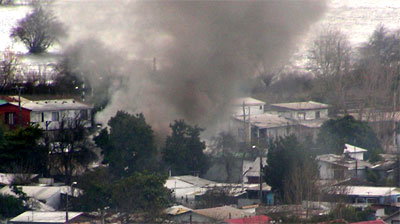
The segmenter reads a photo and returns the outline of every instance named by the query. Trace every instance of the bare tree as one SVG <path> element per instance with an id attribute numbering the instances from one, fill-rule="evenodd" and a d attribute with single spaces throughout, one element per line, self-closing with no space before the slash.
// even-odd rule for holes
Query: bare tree
<path id="1" fill-rule="evenodd" d="M 87 129 L 84 126 L 84 120 L 80 118 L 81 114 L 77 114 L 75 118 L 70 118 L 63 116 L 59 122 L 59 129 L 54 132 L 52 137 L 47 144 L 50 148 L 51 155 L 51 162 L 53 166 L 64 174 L 67 183 L 70 183 L 73 173 L 80 168 L 86 169 L 89 163 L 97 158 L 96 154 L 91 150 L 95 147 L 88 137 Z"/>
<path id="2" fill-rule="evenodd" d="M 45 51 L 63 36 L 67 34 L 66 33 L 61 23 L 57 21 L 55 16 L 49 11 L 43 8 L 43 6 L 38 3 L 34 3 L 34 7 L 33 11 L 24 18 L 18 22 L 18 25 L 12 29 L 11 36 L 15 39 L 22 41 L 29 50 L 30 53 L 41 53 Z"/>
<path id="3" fill-rule="evenodd" d="M 3 52 L 3 57 L 1 61 L 0 62 L 0 90 L 3 91 L 9 89 L 14 84 L 17 71 L 17 67 L 18 59 L 16 55 L 10 49 L 6 49 L 4 53 Z"/>
<path id="4" fill-rule="evenodd" d="M 337 30 L 327 30 L 318 36 L 309 50 L 308 63 L 308 68 L 318 79 L 319 83 L 317 93 L 319 95 L 327 96 L 327 101 L 335 107 L 334 109 L 342 109 L 346 110 L 345 100 L 346 98 L 346 82 L 345 78 L 350 69 L 352 49 L 346 36 Z"/>

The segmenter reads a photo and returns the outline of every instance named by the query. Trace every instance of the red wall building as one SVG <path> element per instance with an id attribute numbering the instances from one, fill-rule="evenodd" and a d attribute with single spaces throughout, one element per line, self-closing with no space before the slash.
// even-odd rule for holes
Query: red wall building
<path id="1" fill-rule="evenodd" d="M 15 128 L 19 126 L 19 110 L 18 106 L 10 104 L 6 102 L 2 101 L 0 101 L 0 123 L 6 124 L 10 129 L 11 129 Z M 21 115 L 22 127 L 25 127 L 29 125 L 30 121 L 30 110 L 29 110 L 25 108 L 21 107 Z"/>

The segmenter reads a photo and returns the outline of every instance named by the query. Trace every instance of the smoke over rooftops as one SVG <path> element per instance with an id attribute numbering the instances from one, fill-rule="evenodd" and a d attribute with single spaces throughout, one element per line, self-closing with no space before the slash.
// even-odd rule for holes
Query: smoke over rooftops
<path id="1" fill-rule="evenodd" d="M 96 1 L 84 2 L 60 1 L 55 6 L 61 19 L 70 29 L 70 38 L 67 46 L 88 38 L 98 39 L 107 49 L 119 55 L 117 64 L 110 59 L 106 62 L 100 59 L 106 55 L 93 54 L 90 58 L 82 58 L 78 65 L 90 71 L 93 66 L 114 66 L 118 64 L 119 68 L 105 74 L 112 81 L 114 77 L 123 77 L 123 81 L 107 90 L 111 95 L 111 102 L 97 117 L 98 121 L 105 123 L 120 109 L 133 113 L 143 112 L 147 120 L 156 131 L 162 131 L 175 119 L 183 119 L 204 127 L 210 124 L 215 124 L 224 113 L 232 98 L 242 94 L 243 86 L 247 84 L 250 77 L 254 76 L 259 68 L 269 69 L 286 62 L 301 35 L 321 16 L 325 8 L 325 1 L 319 0 L 216 1 L 124 1 Z M 86 63 L 86 60 L 101 61 L 101 64 Z M 153 71 L 153 57 L 157 62 L 157 70 Z M 81 45 L 81 51 L 92 51 L 86 47 Z M 94 78 L 89 78 L 93 83 Z"/>

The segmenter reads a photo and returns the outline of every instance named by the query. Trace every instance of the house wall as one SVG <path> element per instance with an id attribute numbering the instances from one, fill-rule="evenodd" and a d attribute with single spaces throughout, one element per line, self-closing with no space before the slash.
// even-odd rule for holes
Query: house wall
<path id="1" fill-rule="evenodd" d="M 19 124 L 19 107 L 11 104 L 0 105 L 0 122 L 7 125 L 8 127 L 13 128 L 17 127 Z M 30 111 L 24 108 L 21 108 L 21 116 L 22 126 L 25 127 L 29 124 L 30 120 Z M 12 113 L 13 120 L 11 122 L 6 115 L 9 115 L 6 113 Z"/>
<path id="2" fill-rule="evenodd" d="M 217 221 L 208 217 L 198 214 L 194 212 L 188 212 L 180 215 L 170 216 L 169 219 L 170 220 L 176 223 L 215 223 Z M 190 221 L 191 219 L 191 222 Z"/>
<path id="3" fill-rule="evenodd" d="M 32 124 L 37 124 L 44 130 L 56 130 L 60 128 L 61 121 L 68 122 L 73 122 L 76 120 L 80 119 L 80 121 L 84 126 L 84 127 L 88 128 L 92 127 L 92 113 L 91 109 L 85 109 L 83 110 L 64 110 L 56 111 L 58 110 L 50 111 L 32 111 L 30 114 L 30 120 Z M 86 114 L 86 119 L 81 119 L 81 116 L 85 116 L 83 115 Z"/>
<path id="4" fill-rule="evenodd" d="M 288 118 L 296 120 L 307 120 L 324 119 L 328 119 L 328 109 L 319 109 L 315 110 L 295 110 L 281 111 L 278 113 L 287 118 Z M 319 118 L 317 118 L 317 112 L 319 112 Z"/>
<path id="5" fill-rule="evenodd" d="M 319 173 L 320 179 L 327 180 L 335 179 L 334 178 L 334 171 L 331 165 L 332 164 L 327 163 L 323 161 L 318 161 L 319 171 Z"/>
<path id="6" fill-rule="evenodd" d="M 258 104 L 256 105 L 245 105 L 245 115 L 254 115 L 263 114 L 264 112 L 264 104 Z M 236 115 L 243 115 L 243 106 L 234 106 L 233 109 L 233 114 Z"/>

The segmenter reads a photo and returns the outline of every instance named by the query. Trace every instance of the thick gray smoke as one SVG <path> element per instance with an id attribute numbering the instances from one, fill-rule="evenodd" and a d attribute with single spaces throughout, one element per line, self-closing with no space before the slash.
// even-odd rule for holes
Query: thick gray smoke
<path id="1" fill-rule="evenodd" d="M 174 119 L 183 119 L 204 127 L 215 124 L 226 114 L 229 103 L 232 98 L 242 94 L 243 87 L 261 65 L 265 68 L 272 68 L 286 62 L 293 50 L 298 39 L 321 15 L 325 7 L 325 2 L 321 0 L 210 1 L 114 1 L 87 1 L 74 2 L 65 0 L 55 5 L 61 20 L 70 27 L 70 45 L 81 39 L 96 38 L 109 49 L 119 54 L 118 63 L 109 60 L 99 60 L 106 55 L 90 55 L 94 58 L 83 58 L 78 66 L 114 66 L 118 64 L 119 69 L 111 69 L 116 73 L 104 74 L 97 74 L 97 78 L 106 75 L 111 79 L 123 76 L 122 81 L 108 89 L 103 89 L 112 95 L 110 104 L 96 117 L 98 121 L 104 123 L 120 109 L 133 113 L 143 112 L 154 129 L 158 131 L 165 130 Z M 87 61 L 101 61 L 101 64 L 92 63 L 88 65 Z M 82 50 L 91 50 L 81 46 Z M 156 64 L 152 59 L 156 57 Z M 92 81 L 97 79 L 90 77 Z"/>

